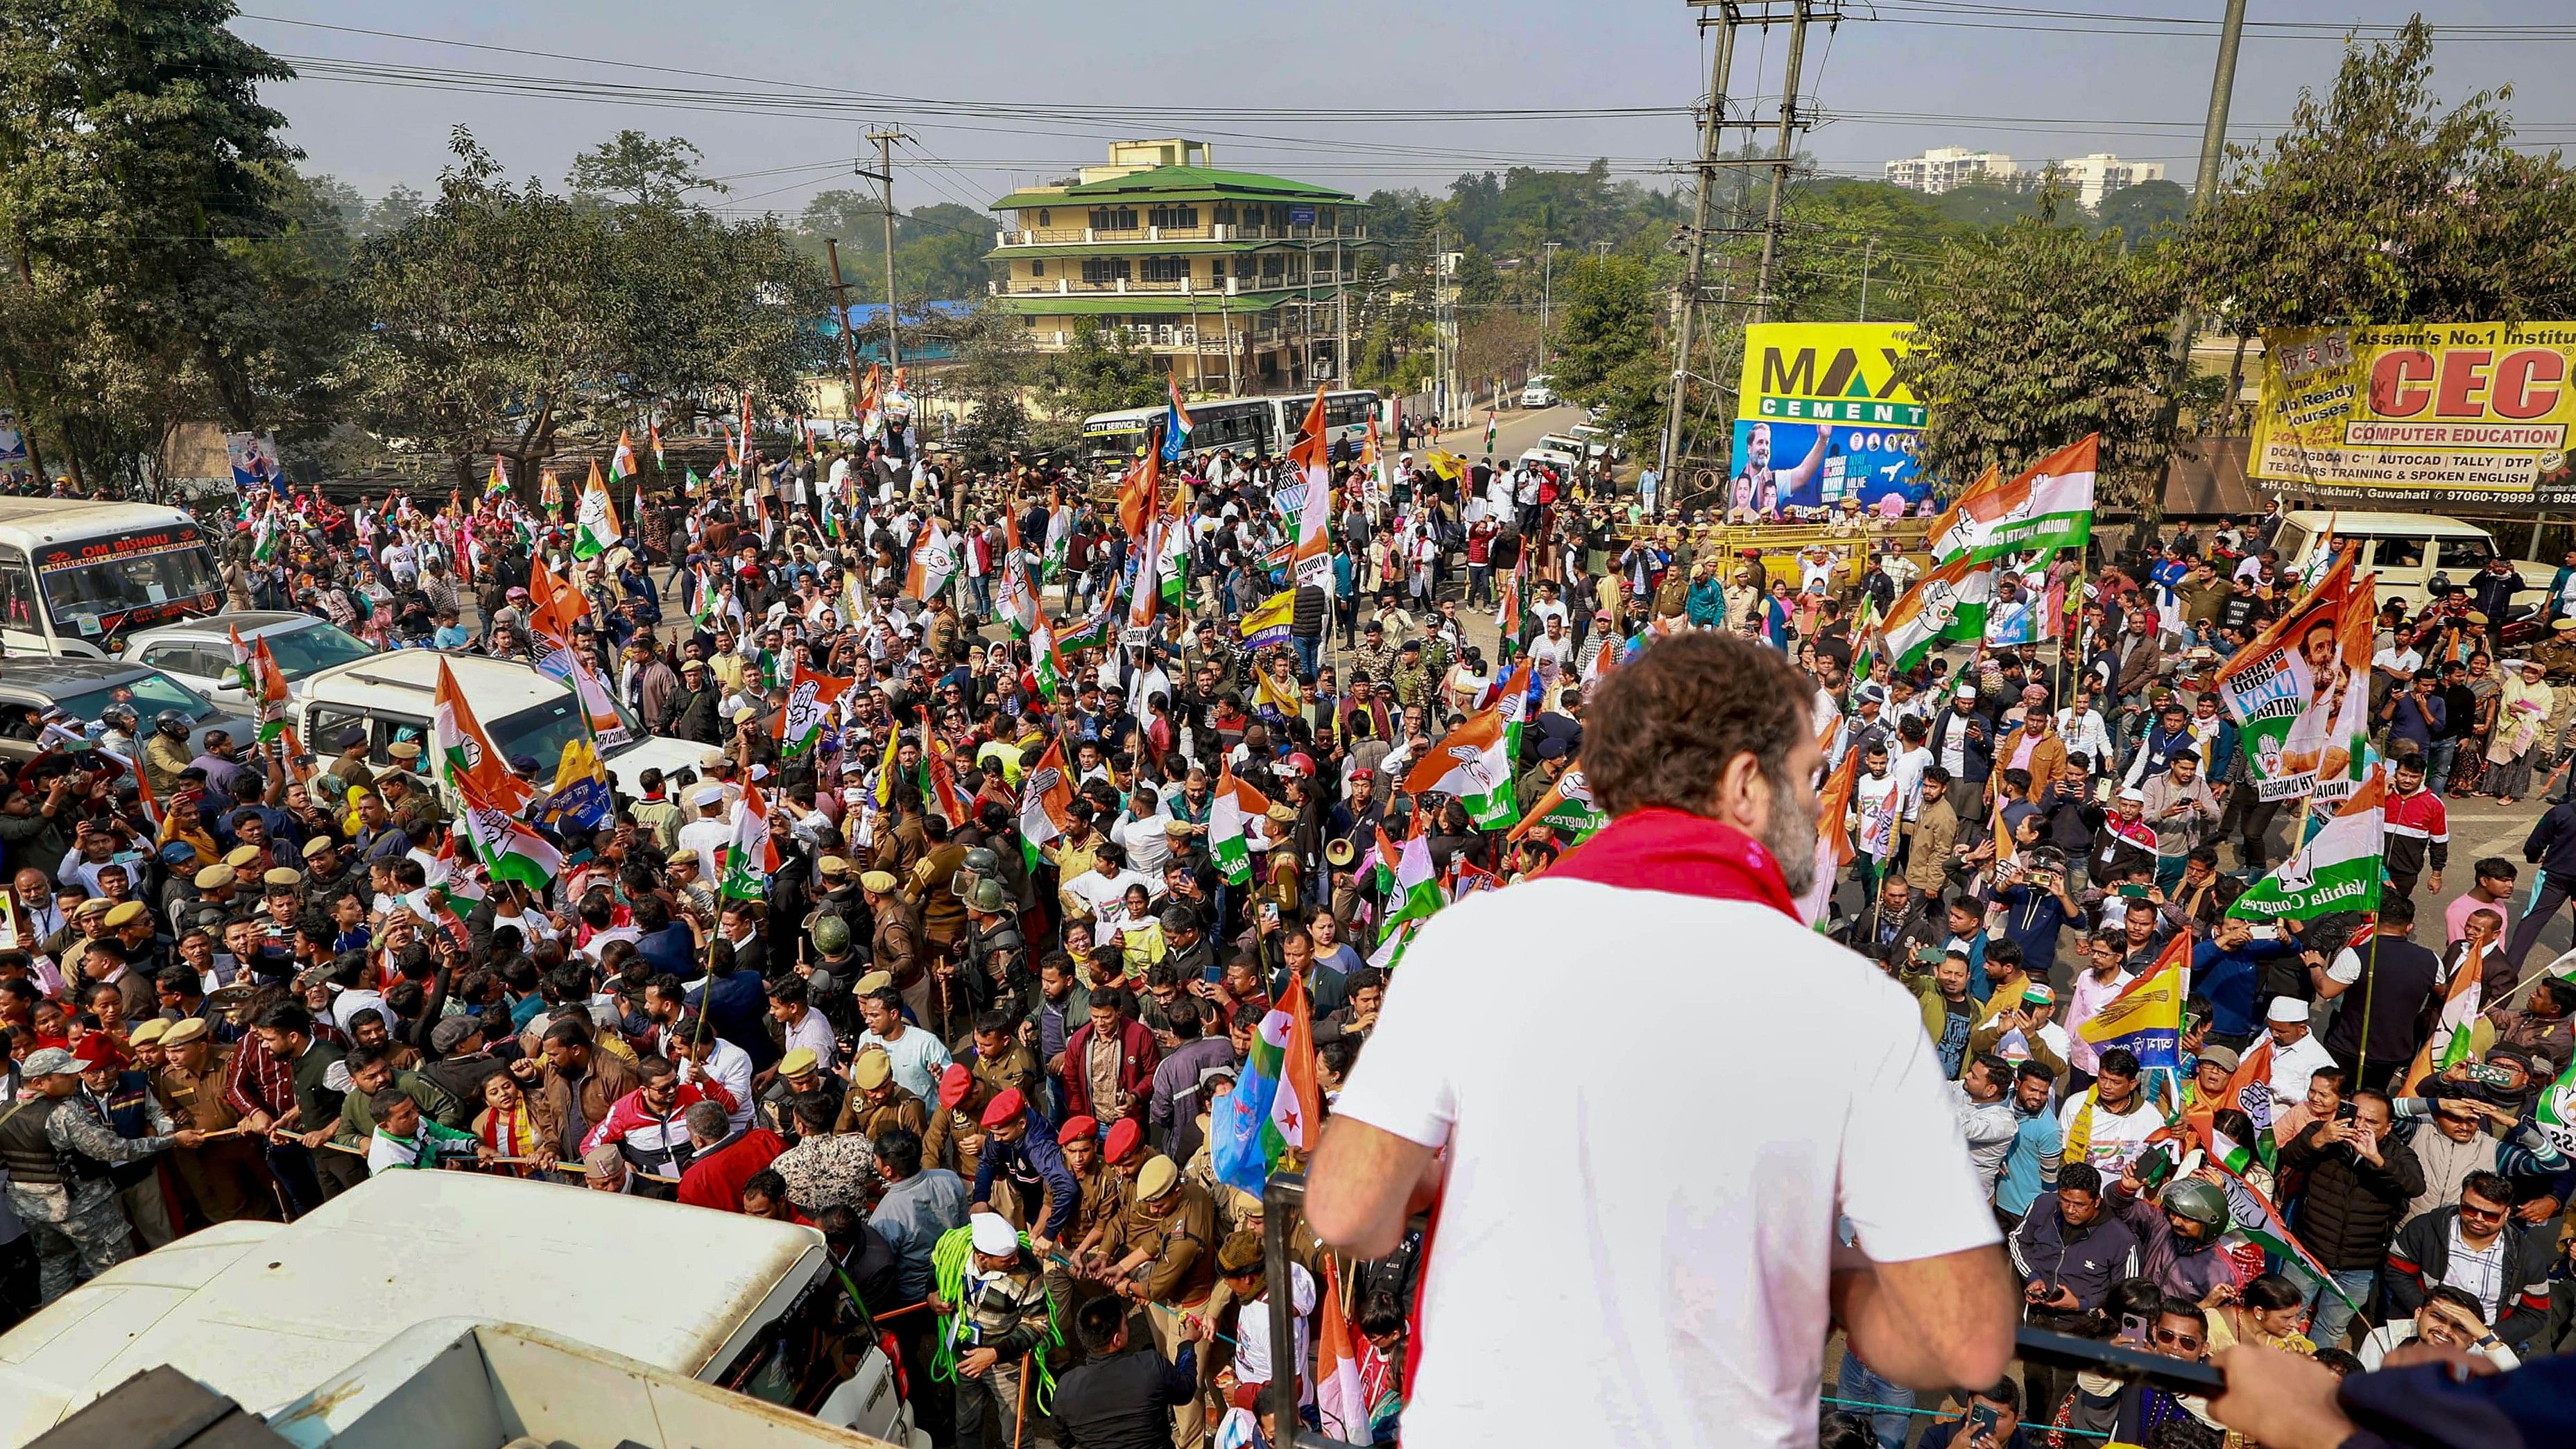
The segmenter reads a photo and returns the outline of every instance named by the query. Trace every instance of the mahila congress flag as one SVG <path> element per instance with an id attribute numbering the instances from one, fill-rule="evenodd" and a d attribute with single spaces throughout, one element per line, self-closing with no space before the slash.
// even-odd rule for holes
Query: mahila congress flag
<path id="1" fill-rule="evenodd" d="M 1935 557 L 1945 561 L 1960 557 L 1988 559 L 2006 554 L 2084 546 L 2089 539 L 2094 506 L 2099 434 L 2052 453 L 2006 483 L 1992 470 L 1969 488 L 1935 523 L 1930 536 Z"/>

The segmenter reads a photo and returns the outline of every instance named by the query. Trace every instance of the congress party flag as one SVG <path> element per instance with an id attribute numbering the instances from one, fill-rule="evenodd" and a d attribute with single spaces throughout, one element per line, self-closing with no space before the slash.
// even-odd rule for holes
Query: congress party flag
<path id="1" fill-rule="evenodd" d="M 1194 421 L 1182 402 L 1177 385 L 1176 371 L 1168 376 L 1169 401 L 1160 452 L 1164 463 L 1177 465 L 1181 460 L 1188 437 L 1194 426 Z"/>
<path id="2" fill-rule="evenodd" d="M 2358 1313 L 2360 1306 L 2337 1282 L 2331 1272 L 2302 1245 L 2270 1200 L 2249 1181 L 2229 1171 L 2228 1197 L 2233 1210 L 2250 1204 L 2257 1210 L 2250 1215 L 2234 1212 L 2230 1235 L 2251 1243 L 2279 1262 L 2293 1275 L 2328 1289 Z"/>
<path id="3" fill-rule="evenodd" d="M 1577 843 L 1609 822 L 1591 795 L 1583 771 L 1578 763 L 1566 769 L 1536 801 L 1508 838 L 1517 839 L 1543 827 L 1572 833 Z"/>
<path id="4" fill-rule="evenodd" d="M 2378 910 L 2384 881 L 2384 775 L 2374 767 L 2370 779 L 2279 866 L 2243 893 L 2228 909 L 2228 915 L 2263 920 L 2290 917 L 2305 920 L 2332 913 Z"/>
<path id="5" fill-rule="evenodd" d="M 772 728 L 782 759 L 795 759 L 813 748 L 833 718 L 841 695 L 852 686 L 853 680 L 811 671 L 800 656 L 793 662 L 786 701 Z"/>
<path id="6" fill-rule="evenodd" d="M 1314 399 L 1302 422 L 1300 438 L 1288 450 L 1288 460 L 1299 469 L 1305 486 L 1292 554 L 1294 583 L 1324 589 L 1328 594 L 1334 587 L 1327 532 L 1331 509 L 1331 477 L 1324 387 L 1319 383 Z"/>
<path id="7" fill-rule="evenodd" d="M 1006 547 L 997 599 L 997 611 L 1007 622 L 1015 638 L 1028 637 L 1035 623 L 1035 596 L 1018 530 L 1015 510 L 1007 508 L 1003 511 Z"/>
<path id="8" fill-rule="evenodd" d="M 1911 670 L 1944 641 L 1980 640 L 1996 590 L 1996 564 L 1965 555 L 1928 572 L 1890 608 L 1882 632 L 1886 647 L 1884 653 L 1899 670 Z"/>
<path id="9" fill-rule="evenodd" d="M 624 535 L 606 484 L 594 459 L 578 505 L 573 552 L 575 559 L 586 560 L 601 556 L 618 544 Z"/>
<path id="10" fill-rule="evenodd" d="M 2423 1083 L 2474 1055 L 2473 1033 L 2480 1021 L 2484 949 L 2473 946 L 2451 977 L 2432 1032 L 2418 1051 L 2403 1081 L 2400 1096 L 2420 1096 Z"/>
<path id="11" fill-rule="evenodd" d="M 933 519 L 924 522 L 910 552 L 904 588 L 905 596 L 926 601 L 944 594 L 957 575 L 960 567 L 960 553 L 955 536 L 948 533 Z"/>
<path id="12" fill-rule="evenodd" d="M 613 483 L 633 477 L 636 472 L 636 456 L 630 429 L 622 428 L 619 439 L 612 456 L 608 477 Z"/>
<path id="13" fill-rule="evenodd" d="M 724 848 L 718 884 L 719 895 L 735 899 L 763 899 L 768 892 L 768 876 L 777 870 L 780 860 L 770 832 L 770 821 L 766 802 L 756 784 L 745 780 L 742 798 L 734 805 L 729 838 Z"/>
<path id="14" fill-rule="evenodd" d="M 229 681 L 243 693 L 246 698 L 255 698 L 258 693 L 258 681 L 251 651 L 239 633 L 237 625 L 228 625 L 228 635 L 233 667 Z"/>
<path id="15" fill-rule="evenodd" d="M 531 558 L 528 585 L 530 603 L 527 618 L 529 629 L 545 641 L 561 648 L 570 648 L 577 622 L 590 616 L 590 606 L 582 592 L 554 574 L 541 557 Z"/>
<path id="16" fill-rule="evenodd" d="M 1372 1444 L 1370 1404 L 1351 1325 L 1340 1289 L 1340 1274 L 1326 1274 L 1317 1331 L 1315 1386 L 1319 1419 L 1325 1437 L 1346 1444 Z"/>
<path id="17" fill-rule="evenodd" d="M 1479 829 L 1501 828 L 1514 822 L 1514 762 L 1506 748 L 1505 727 L 1500 709 L 1489 708 L 1468 719 L 1445 737 L 1409 771 L 1403 787 L 1410 794 L 1437 792 L 1458 799 L 1466 808 L 1473 823 Z"/>
<path id="18" fill-rule="evenodd" d="M 1966 489 L 1934 523 L 1928 535 L 1935 558 L 1946 563 L 1960 558 L 1991 559 L 2010 553 L 2082 547 L 2089 539 L 2094 503 L 2099 440 L 2097 433 L 2049 455 L 2006 483 L 1993 468 Z"/>
<path id="19" fill-rule="evenodd" d="M 1267 840 L 1269 799 L 1234 776 L 1229 763 L 1223 767 L 1212 796 L 1209 832 L 1211 859 L 1227 880 L 1239 884 L 1251 880 L 1251 845 L 1255 839 Z"/>
<path id="20" fill-rule="evenodd" d="M 1050 741 L 1046 750 L 1024 774 L 1018 816 L 1024 855 L 1033 871 L 1037 866 L 1039 847 L 1060 837 L 1069 821 L 1074 794 L 1060 736 Z"/>
<path id="21" fill-rule="evenodd" d="M 541 835 L 506 811 L 481 802 L 470 792 L 460 792 L 464 804 L 457 817 L 457 827 L 462 830 L 491 880 L 515 880 L 540 891 L 563 872 L 562 855 Z"/>
<path id="22" fill-rule="evenodd" d="M 1053 703 L 1066 689 L 1067 681 L 1053 623 L 1045 613 L 1042 603 L 1032 596 L 1031 607 L 1035 623 L 1029 638 L 1034 680 L 1041 696 Z"/>
<path id="23" fill-rule="evenodd" d="M 2245 1051 L 2235 1072 L 2216 1099 L 2201 1102 L 2187 1118 L 2215 1159 L 2241 1175 L 2242 1169 L 2232 1165 L 2236 1154 L 2247 1149 L 2269 1169 L 2277 1159 L 2273 1122 L 2280 1108 L 2269 1085 L 2273 1062 L 2273 1045 L 2269 1035 L 2262 1035 Z M 2253 1144 L 2237 1144 L 2215 1129 L 2214 1112 L 2229 1107 L 2243 1112 L 2257 1133 Z"/>
<path id="24" fill-rule="evenodd" d="M 465 800 L 513 817 L 534 799 L 534 788 L 512 774 L 467 702 L 446 661 L 440 660 L 433 696 L 432 756 L 454 791 Z"/>
<path id="25" fill-rule="evenodd" d="M 2122 1047 L 2132 1051 L 2142 1068 L 2179 1070 L 2179 1043 L 2187 975 L 2193 943 L 2188 933 L 2179 934 L 2151 969 L 2137 978 L 2077 1029 L 2080 1036 L 2100 1049 Z"/>

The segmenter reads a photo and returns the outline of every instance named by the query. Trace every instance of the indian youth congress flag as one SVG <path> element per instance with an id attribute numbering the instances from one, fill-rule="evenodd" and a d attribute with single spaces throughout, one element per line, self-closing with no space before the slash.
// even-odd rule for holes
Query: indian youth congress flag
<path id="1" fill-rule="evenodd" d="M 434 688 L 431 733 L 434 758 L 454 791 L 470 805 L 480 805 L 511 816 L 524 809 L 534 798 L 533 788 L 510 772 L 468 703 L 443 657 Z"/>
<path id="2" fill-rule="evenodd" d="M 1292 555 L 1294 581 L 1297 585 L 1319 587 L 1329 593 L 1334 585 L 1327 532 L 1330 511 L 1330 472 L 1324 388 L 1320 383 L 1313 402 L 1306 414 L 1300 439 L 1289 449 L 1289 460 L 1298 467 L 1304 484 Z"/>
<path id="3" fill-rule="evenodd" d="M 2179 1041 L 2192 942 L 2188 935 L 2178 936 L 2150 971 L 2136 979 L 2077 1029 L 2080 1035 L 2099 1049 L 2123 1047 L 2134 1053 L 2143 1068 L 2179 1069 Z"/>
<path id="4" fill-rule="evenodd" d="M 594 458 L 578 506 L 573 552 L 575 559 L 586 560 L 603 555 L 622 539 L 622 526 L 618 520 L 608 488 Z"/>
<path id="5" fill-rule="evenodd" d="M 2344 911 L 2377 911 L 2384 881 L 2385 777 L 2375 769 L 2362 788 L 2340 806 L 2290 858 L 2247 890 L 2228 910 L 2229 915 L 2261 920 L 2291 917 L 2304 920 Z"/>
<path id="6" fill-rule="evenodd" d="M 1929 571 L 1890 609 L 1883 630 L 1887 656 L 1898 670 L 1911 670 L 1943 642 L 1981 640 L 1996 591 L 1997 568 L 1992 561 L 1963 556 Z"/>
<path id="7" fill-rule="evenodd" d="M 1513 766 L 1500 709 L 1488 709 L 1468 719 L 1444 738 L 1407 773 L 1404 789 L 1415 795 L 1434 791 L 1459 799 L 1478 829 L 1500 828 L 1514 822 Z"/>
<path id="8" fill-rule="evenodd" d="M 1936 559 L 1964 558 L 1991 559 L 2009 553 L 2079 547 L 2088 542 L 2094 506 L 2098 447 L 2098 433 L 2049 455 L 2006 483 L 1993 469 L 1969 487 L 1935 523 L 1930 534 Z"/>
<path id="9" fill-rule="evenodd" d="M 781 757 L 791 759 L 803 755 L 815 745 L 835 714 L 838 700 L 854 681 L 847 678 L 838 678 L 809 670 L 800 657 L 793 665 L 786 701 L 774 727 Z"/>

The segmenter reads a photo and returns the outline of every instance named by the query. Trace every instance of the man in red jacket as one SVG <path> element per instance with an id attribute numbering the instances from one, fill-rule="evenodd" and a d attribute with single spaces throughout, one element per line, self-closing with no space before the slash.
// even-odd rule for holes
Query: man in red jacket
<path id="1" fill-rule="evenodd" d="M 1095 993 L 1090 1002 L 1090 1021 L 1071 1035 L 1066 1046 L 1062 1082 L 1067 1117 L 1089 1116 L 1106 1125 L 1127 1117 L 1143 1121 L 1150 1103 L 1152 1078 L 1160 1052 L 1151 1032 L 1133 1015 L 1132 996 L 1122 988 Z"/>
<path id="2" fill-rule="evenodd" d="M 696 1154 L 684 1119 L 687 1108 L 701 1101 L 712 1102 L 730 1114 L 739 1106 L 721 1084 L 711 1079 L 682 1083 L 675 1065 L 665 1058 L 650 1055 L 637 1063 L 644 1084 L 618 1100 L 582 1142 L 584 1153 L 605 1144 L 618 1146 L 630 1170 L 649 1179 L 679 1179 Z M 673 1189 L 665 1183 L 648 1182 L 637 1189 L 668 1200 Z"/>
<path id="3" fill-rule="evenodd" d="M 729 1124 L 725 1110 L 711 1099 L 687 1107 L 683 1114 L 693 1151 L 692 1160 L 678 1187 L 678 1202 L 729 1212 L 742 1212 L 742 1187 L 785 1150 L 786 1143 L 770 1129 L 754 1126 L 738 1137 L 726 1138 Z"/>

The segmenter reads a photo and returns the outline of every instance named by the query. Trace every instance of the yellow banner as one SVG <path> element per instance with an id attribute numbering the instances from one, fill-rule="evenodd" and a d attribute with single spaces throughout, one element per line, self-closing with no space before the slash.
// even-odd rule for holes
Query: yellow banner
<path id="1" fill-rule="evenodd" d="M 1925 425 L 1925 407 L 1911 390 L 1896 383 L 1895 368 L 1910 349 L 1911 323 L 1768 323 L 1747 326 L 1739 394 L 1739 421 L 1809 422 L 1864 427 L 1918 429 Z"/>
<path id="2" fill-rule="evenodd" d="M 2318 498 L 2473 504 L 2491 508 L 2540 508 L 2576 504 L 2576 483 L 2568 466 L 2568 441 L 2576 410 L 2576 321 L 2267 330 L 2250 471 L 2290 491 Z"/>

